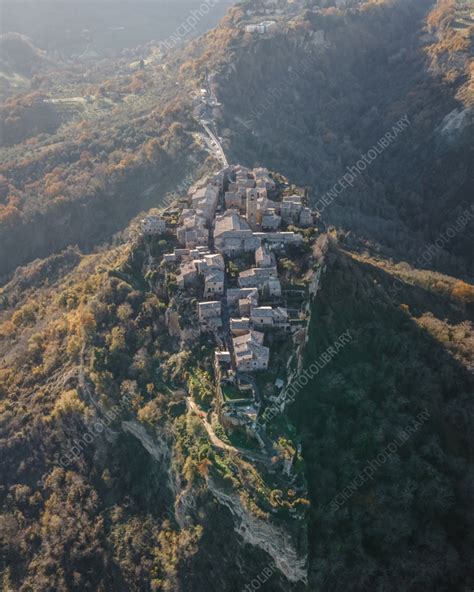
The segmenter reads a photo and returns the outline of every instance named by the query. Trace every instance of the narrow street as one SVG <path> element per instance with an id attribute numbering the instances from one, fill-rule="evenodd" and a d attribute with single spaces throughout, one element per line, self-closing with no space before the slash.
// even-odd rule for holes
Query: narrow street
<path id="1" fill-rule="evenodd" d="M 230 315 L 229 313 L 226 295 L 228 286 L 227 285 L 228 281 L 227 274 L 224 279 L 224 296 L 222 300 L 222 307 L 221 311 L 223 337 L 226 345 L 227 350 L 231 356 L 231 365 L 234 372 L 237 371 L 235 358 L 234 354 L 232 337 L 230 329 Z"/>

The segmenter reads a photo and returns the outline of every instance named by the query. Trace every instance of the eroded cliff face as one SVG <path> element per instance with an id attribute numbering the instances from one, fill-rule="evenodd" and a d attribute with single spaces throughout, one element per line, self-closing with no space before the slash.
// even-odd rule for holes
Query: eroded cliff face
<path id="1" fill-rule="evenodd" d="M 181 329 L 179 321 L 179 317 L 176 311 L 172 310 L 171 308 L 167 308 L 165 315 L 166 323 L 167 328 L 170 336 L 178 338 L 181 337 Z"/>
<path id="2" fill-rule="evenodd" d="M 157 429 L 149 430 L 137 420 L 122 422 L 122 429 L 137 439 L 167 477 L 167 485 L 174 501 L 167 513 L 167 518 L 175 520 L 181 530 L 201 524 L 205 533 L 200 543 L 196 561 L 208 561 L 214 554 L 213 546 L 218 540 L 216 533 L 216 524 L 226 524 L 225 544 L 235 561 L 233 576 L 241 589 L 255 577 L 272 582 L 273 590 L 304 590 L 307 578 L 307 544 L 306 521 L 300 518 L 289 518 L 287 523 L 271 519 L 265 520 L 254 515 L 244 506 L 239 495 L 209 475 L 206 481 L 206 491 L 184 482 L 180 474 L 175 470 L 173 462 L 173 438 L 162 434 Z M 228 584 L 226 572 L 229 567 L 224 559 L 214 574 L 213 584 L 207 589 L 217 590 Z M 200 576 L 195 581 L 193 590 L 201 590 Z M 181 590 L 191 590 L 183 582 Z"/>
<path id="3" fill-rule="evenodd" d="M 264 521 L 251 514 L 243 505 L 238 495 L 226 492 L 210 477 L 207 483 L 210 491 L 220 504 L 228 508 L 232 515 L 234 522 L 234 530 L 246 543 L 263 550 L 269 555 L 282 574 L 292 583 L 302 582 L 306 584 L 307 574 L 307 554 L 306 525 L 302 522 L 294 528 L 279 526 L 269 521 Z"/>
<path id="4" fill-rule="evenodd" d="M 443 119 L 437 131 L 439 135 L 443 137 L 447 142 L 451 144 L 459 140 L 462 136 L 463 132 L 469 129 L 469 127 L 473 125 L 474 117 L 474 104 L 464 108 L 455 108 Z"/>
<path id="5" fill-rule="evenodd" d="M 136 438 L 148 453 L 159 465 L 165 475 L 167 475 L 167 487 L 174 498 L 179 494 L 180 486 L 179 480 L 172 468 L 171 458 L 172 454 L 172 444 L 171 439 L 164 436 L 157 430 L 153 430 L 153 435 L 148 431 L 145 426 L 136 420 L 122 422 L 122 429 Z"/>
<path id="6" fill-rule="evenodd" d="M 189 324 L 186 324 L 181 321 L 179 313 L 170 305 L 167 309 L 165 315 L 166 324 L 170 336 L 179 339 L 182 344 L 189 344 L 198 339 L 199 337 L 199 330 Z"/>
<path id="7" fill-rule="evenodd" d="M 167 477 L 167 485 L 174 501 L 173 507 L 168 509 L 167 515 L 174 518 L 181 529 L 191 526 L 193 522 L 192 518 L 195 512 L 196 507 L 192 487 L 183 484 L 183 481 L 179 473 L 173 469 L 172 457 L 173 449 L 173 443 L 172 438 L 163 436 L 157 429 L 153 430 L 153 434 L 148 431 L 145 426 L 137 421 L 126 421 L 122 423 L 122 428 L 127 432 L 134 436 L 151 456 L 160 466 Z"/>
<path id="8" fill-rule="evenodd" d="M 157 431 L 152 437 L 143 425 L 136 421 L 124 421 L 122 424 L 123 429 L 136 437 L 147 451 L 157 462 L 162 463 L 169 464 L 171 451 L 168 444 L 165 439 L 159 436 Z"/>

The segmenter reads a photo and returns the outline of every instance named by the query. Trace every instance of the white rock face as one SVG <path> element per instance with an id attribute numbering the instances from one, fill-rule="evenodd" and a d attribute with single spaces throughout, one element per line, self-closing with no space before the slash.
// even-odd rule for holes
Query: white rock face
<path id="1" fill-rule="evenodd" d="M 317 46 L 323 47 L 327 47 L 328 45 L 325 38 L 325 34 L 324 30 L 319 30 L 314 32 L 314 34 L 312 38 L 312 43 Z"/>
<path id="2" fill-rule="evenodd" d="M 447 136 L 451 139 L 453 139 L 462 132 L 465 127 L 472 123 L 473 119 L 472 109 L 468 108 L 462 110 L 456 108 L 448 114 L 443 120 L 440 126 L 439 130 L 441 134 Z"/>
<path id="3" fill-rule="evenodd" d="M 166 323 L 167 328 L 171 337 L 180 337 L 181 331 L 179 321 L 179 317 L 176 311 L 175 311 L 170 308 L 168 308 L 165 313 Z"/>
<path id="4" fill-rule="evenodd" d="M 192 516 L 194 516 L 196 512 L 196 499 L 192 487 L 189 486 L 179 490 L 175 497 L 175 517 L 178 524 L 182 529 L 192 526 L 193 522 Z"/>
<path id="5" fill-rule="evenodd" d="M 278 568 L 290 582 L 307 581 L 307 559 L 306 552 L 303 556 L 296 548 L 295 544 L 288 532 L 271 523 L 259 519 L 246 510 L 243 506 L 238 495 L 224 492 L 210 477 L 207 483 L 210 491 L 220 503 L 228 508 L 234 517 L 235 530 L 243 539 L 246 543 L 260 548 L 270 555 Z"/>
<path id="6" fill-rule="evenodd" d="M 185 528 L 191 525 L 193 521 L 191 517 L 194 513 L 196 504 L 191 487 L 184 488 L 180 478 L 172 469 L 171 452 L 169 444 L 165 438 L 156 433 L 152 436 L 141 423 L 134 421 L 123 421 L 122 426 L 123 430 L 129 433 L 138 439 L 150 455 L 162 466 L 163 470 L 168 475 L 168 486 L 175 500 L 174 507 L 174 516 L 180 528 Z"/>
<path id="7" fill-rule="evenodd" d="M 123 429 L 137 438 L 150 455 L 156 460 L 161 463 L 165 460 L 169 460 L 170 455 L 170 451 L 168 446 L 164 439 L 154 438 L 148 433 L 143 425 L 136 421 L 125 421 L 121 423 Z"/>
<path id="8" fill-rule="evenodd" d="M 163 471 L 168 474 L 168 487 L 175 497 L 179 489 L 179 485 L 171 468 L 171 452 L 169 444 L 165 438 L 156 433 L 154 436 L 150 435 L 146 429 L 145 426 L 136 421 L 123 421 L 122 426 L 123 430 L 129 433 L 139 440 L 147 452 L 163 467 Z"/>
<path id="9" fill-rule="evenodd" d="M 208 478 L 208 484 L 209 490 L 220 504 L 230 510 L 234 520 L 234 529 L 242 538 L 244 542 L 261 549 L 268 553 L 281 573 L 291 582 L 307 582 L 306 533 L 302 530 L 302 547 L 304 551 L 299 551 L 293 538 L 285 529 L 274 524 L 269 521 L 264 521 L 251 514 L 242 504 L 237 494 L 224 492 L 212 478 Z M 164 470 L 168 475 L 169 488 L 175 496 L 174 513 L 178 523 L 183 529 L 189 525 L 196 508 L 192 488 L 182 488 L 182 484 L 178 482 L 171 468 L 171 453 L 169 445 L 165 438 L 156 433 L 152 436 L 141 423 L 135 421 L 123 421 L 122 426 L 123 430 L 136 437 L 151 456 L 162 465 Z"/>
<path id="10" fill-rule="evenodd" d="M 181 327 L 180 319 L 178 313 L 170 308 L 168 308 L 165 314 L 166 325 L 170 336 L 173 337 L 179 338 L 182 344 L 192 343 L 199 338 L 199 330 L 191 326 Z"/>

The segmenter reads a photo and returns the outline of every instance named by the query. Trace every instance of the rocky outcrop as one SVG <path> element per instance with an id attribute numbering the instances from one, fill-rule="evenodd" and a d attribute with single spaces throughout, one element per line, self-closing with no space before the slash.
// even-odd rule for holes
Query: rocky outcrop
<path id="1" fill-rule="evenodd" d="M 307 567 L 306 530 L 301 526 L 298 537 L 292 536 L 288 530 L 269 521 L 264 521 L 251 514 L 242 504 L 238 495 L 234 493 L 229 493 L 222 490 L 213 478 L 209 477 L 208 482 L 209 489 L 219 503 L 228 508 L 234 518 L 234 529 L 242 538 L 245 543 L 259 548 L 268 553 L 281 573 L 292 583 L 301 582 L 306 582 L 307 576 Z"/>
<path id="2" fill-rule="evenodd" d="M 234 524 L 234 530 L 245 543 L 258 548 L 270 556 L 278 569 L 290 583 L 306 582 L 307 572 L 307 539 L 305 522 L 299 518 L 295 518 L 293 523 L 279 525 L 270 520 L 265 521 L 257 517 L 244 507 L 237 493 L 225 491 L 210 475 L 207 481 L 209 491 L 219 503 L 230 511 Z M 159 463 L 168 478 L 168 486 L 175 500 L 174 507 L 174 516 L 180 528 L 187 528 L 193 523 L 196 512 L 196 495 L 191 485 L 184 487 L 182 481 L 173 469 L 172 454 L 172 447 L 166 436 L 157 432 L 151 433 L 137 421 L 122 421 L 122 429 L 136 438 L 155 461 Z"/>
<path id="3" fill-rule="evenodd" d="M 184 344 L 193 342 L 199 338 L 199 330 L 189 325 L 182 327 L 180 323 L 180 317 L 177 311 L 169 307 L 166 312 L 165 315 L 166 326 L 171 337 L 177 338 Z"/>
<path id="4" fill-rule="evenodd" d="M 177 493 L 175 497 L 175 518 L 179 526 L 183 529 L 189 527 L 193 524 L 193 517 L 196 513 L 196 496 L 191 486 L 187 486 L 183 490 L 181 481 L 179 482 L 180 488 L 177 488 Z"/>
<path id="5" fill-rule="evenodd" d="M 137 420 L 122 422 L 122 429 L 138 439 L 147 452 L 162 466 L 163 470 L 168 475 L 168 487 L 176 499 L 179 489 L 179 484 L 172 469 L 171 454 L 172 456 L 170 443 L 166 438 L 155 431 L 153 435 L 148 432 L 144 425 L 140 424 Z"/>
<path id="6" fill-rule="evenodd" d="M 172 455 L 172 448 L 169 441 L 163 436 L 158 433 L 150 434 L 143 425 L 136 421 L 123 421 L 122 426 L 123 430 L 129 433 L 139 440 L 145 449 L 162 467 L 168 479 L 168 487 L 171 492 L 174 499 L 174 517 L 180 528 L 185 528 L 190 526 L 193 522 L 192 516 L 195 514 L 195 496 L 190 486 L 184 487 L 180 477 L 173 468 Z"/>
<path id="7" fill-rule="evenodd" d="M 166 460 L 170 460 L 170 450 L 168 444 L 164 439 L 157 437 L 152 437 L 143 425 L 136 421 L 125 421 L 121 423 L 123 429 L 137 438 L 143 446 L 155 460 L 161 463 Z"/>
<path id="8" fill-rule="evenodd" d="M 171 308 L 168 308 L 165 314 L 166 326 L 171 337 L 175 337 L 180 338 L 180 330 L 179 317 L 177 312 Z"/>
<path id="9" fill-rule="evenodd" d="M 456 108 L 449 113 L 443 120 L 439 128 L 439 133 L 450 141 L 455 141 L 469 125 L 472 125 L 474 118 L 474 108 L 458 109 Z"/>

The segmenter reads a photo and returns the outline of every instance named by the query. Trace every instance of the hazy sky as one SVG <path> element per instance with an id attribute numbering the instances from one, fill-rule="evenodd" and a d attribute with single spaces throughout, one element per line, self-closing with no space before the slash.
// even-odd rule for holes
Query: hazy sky
<path id="1" fill-rule="evenodd" d="M 215 26 L 229 7 L 236 2 L 231 0 L 162 0 L 0 0 L 0 24 L 2 33 L 14 31 L 24 34 L 31 38 L 35 44 L 45 49 L 73 53 L 86 44 L 98 50 L 113 52 L 125 47 L 132 47 L 153 40 L 162 40 L 171 35 L 192 10 L 199 10 L 200 5 L 206 5 L 193 33 L 199 34 Z"/>

